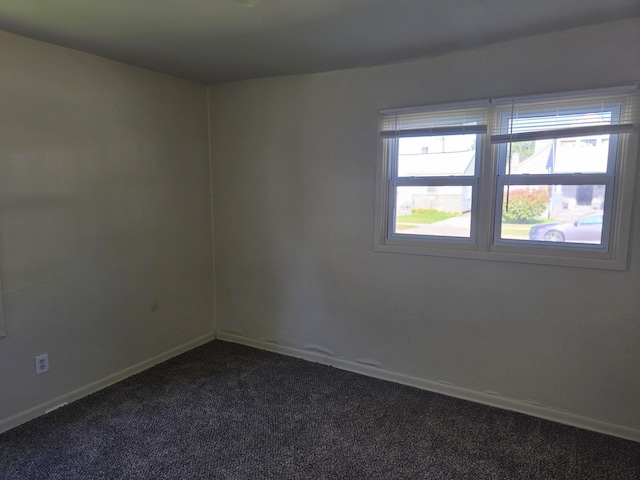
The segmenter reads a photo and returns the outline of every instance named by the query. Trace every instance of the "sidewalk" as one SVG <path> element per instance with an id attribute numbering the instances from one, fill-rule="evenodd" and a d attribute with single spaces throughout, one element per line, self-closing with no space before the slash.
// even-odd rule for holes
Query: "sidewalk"
<path id="1" fill-rule="evenodd" d="M 455 217 L 435 223 L 425 225 L 421 225 L 411 229 L 403 230 L 402 233 L 418 235 L 434 235 L 464 237 L 470 237 L 470 213 L 468 212 Z"/>

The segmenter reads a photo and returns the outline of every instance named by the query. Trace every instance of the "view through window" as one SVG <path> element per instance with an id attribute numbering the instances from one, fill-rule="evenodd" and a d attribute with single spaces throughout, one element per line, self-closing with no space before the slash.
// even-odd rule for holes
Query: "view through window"
<path id="1" fill-rule="evenodd" d="M 453 135 L 449 136 L 436 136 L 401 138 L 398 147 L 398 178 L 420 178 L 420 186 L 401 186 L 397 188 L 395 224 L 395 233 L 400 234 L 463 237 L 469 238 L 471 234 L 471 214 L 474 186 L 466 180 L 476 176 L 476 135 Z"/>
<path id="2" fill-rule="evenodd" d="M 621 222 L 630 222 L 630 210 L 626 211 L 621 199 L 632 197 L 633 182 L 623 180 L 633 172 L 633 152 L 628 148 L 624 157 L 622 146 L 637 145 L 634 123 L 638 114 L 636 90 L 631 87 L 625 92 L 560 96 L 478 102 L 472 104 L 382 111 L 381 130 L 385 178 L 383 188 L 381 245 L 387 245 L 390 251 L 399 246 L 403 252 L 430 254 L 429 247 L 523 254 L 561 257 L 571 250 L 586 258 L 607 259 L 623 248 L 625 240 L 617 232 L 628 230 Z"/>

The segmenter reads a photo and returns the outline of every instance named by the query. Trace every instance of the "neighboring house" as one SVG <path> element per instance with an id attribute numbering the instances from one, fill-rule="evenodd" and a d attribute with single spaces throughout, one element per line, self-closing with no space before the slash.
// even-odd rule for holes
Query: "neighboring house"
<path id="1" fill-rule="evenodd" d="M 609 152 L 609 135 L 604 135 L 597 136 L 535 141 L 534 155 L 522 161 L 518 161 L 518 156 L 514 155 L 511 174 L 552 174 L 598 173 L 606 171 Z M 560 210 L 572 210 L 578 207 L 603 208 L 605 192 L 605 185 L 559 185 L 552 188 L 550 203 L 551 217 L 556 217 Z"/>
<path id="2" fill-rule="evenodd" d="M 468 186 L 430 186 L 428 187 L 404 187 L 398 191 L 397 207 L 400 214 L 409 214 L 413 210 L 435 210 L 454 213 L 461 213 L 471 211 L 472 189 Z M 398 154 L 398 176 L 415 177 L 443 177 L 454 174 L 458 175 L 463 174 L 473 175 L 475 160 L 475 150 L 440 153 L 429 153 L 425 150 L 422 154 Z"/>
<path id="3" fill-rule="evenodd" d="M 609 135 L 598 136 L 535 141 L 534 154 L 520 162 L 518 153 L 514 153 L 511 174 L 516 175 L 526 174 L 563 173 L 585 173 L 606 171 L 609 151 Z M 437 145 L 439 152 L 431 154 L 428 147 L 417 148 L 416 144 L 407 146 L 406 153 L 400 153 L 398 157 L 398 176 L 403 177 L 445 177 L 449 175 L 472 175 L 475 163 L 475 153 L 473 149 L 451 152 L 442 152 L 444 145 Z M 423 186 L 398 188 L 397 208 L 400 215 L 409 214 L 414 210 L 434 210 L 458 213 L 470 212 L 472 199 L 472 188 L 463 186 Z M 545 216 L 556 217 L 563 211 L 584 207 L 602 209 L 604 201 L 604 185 L 559 185 L 551 188 L 549 206 Z M 512 190 L 531 187 L 512 186 Z"/>

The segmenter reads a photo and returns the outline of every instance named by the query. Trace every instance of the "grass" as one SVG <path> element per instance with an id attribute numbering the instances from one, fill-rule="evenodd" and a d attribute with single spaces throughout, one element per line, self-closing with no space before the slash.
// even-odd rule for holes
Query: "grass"
<path id="1" fill-rule="evenodd" d="M 409 215 L 401 215 L 396 217 L 397 223 L 414 224 L 430 224 L 451 218 L 459 215 L 459 214 L 434 210 L 415 210 Z M 411 226 L 407 226 L 400 229 L 414 228 Z"/>

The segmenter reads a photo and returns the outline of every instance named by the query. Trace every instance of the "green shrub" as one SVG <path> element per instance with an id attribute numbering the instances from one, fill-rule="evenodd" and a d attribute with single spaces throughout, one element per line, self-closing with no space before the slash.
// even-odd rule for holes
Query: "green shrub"
<path id="1" fill-rule="evenodd" d="M 509 194 L 508 203 L 508 212 L 507 209 L 507 198 L 505 193 L 503 208 L 503 222 L 514 223 L 524 223 L 535 222 L 544 211 L 549 201 L 549 193 L 547 188 L 529 189 L 524 189 L 511 190 Z"/>

